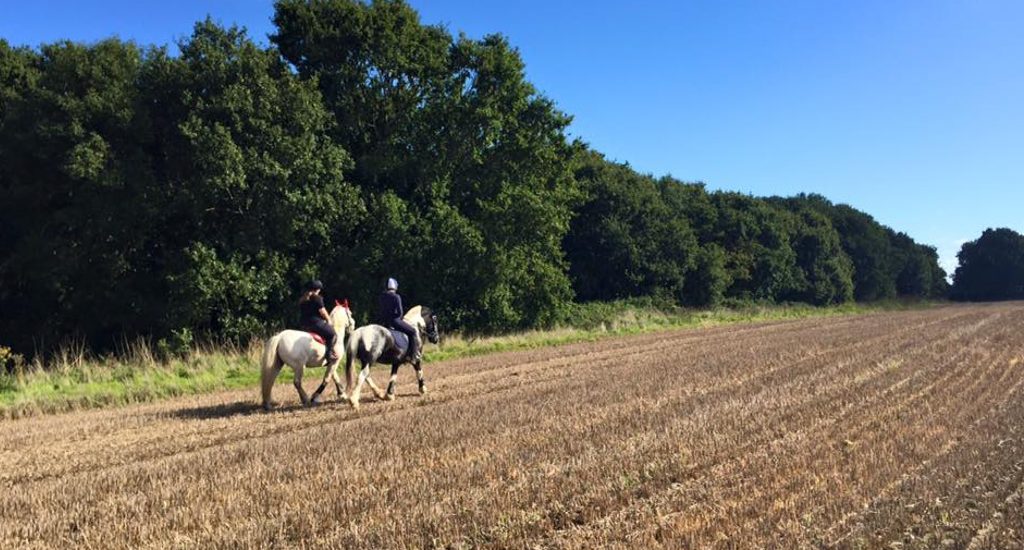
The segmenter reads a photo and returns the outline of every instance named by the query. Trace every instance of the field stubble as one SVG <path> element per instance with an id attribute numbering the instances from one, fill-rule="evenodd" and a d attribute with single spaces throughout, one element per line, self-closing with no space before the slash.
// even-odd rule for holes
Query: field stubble
<path id="1" fill-rule="evenodd" d="M 411 372 L 401 374 L 398 402 L 368 404 L 358 413 L 334 403 L 308 410 L 298 408 L 293 389 L 281 384 L 274 394 L 285 402 L 279 413 L 257 413 L 255 389 L 177 399 L 155 404 L 0 422 L 0 546 L 170 547 L 176 546 L 497 547 L 920 547 L 1023 548 L 1024 518 L 1024 303 L 1005 303 L 660 333 L 430 364 L 431 395 L 419 399 Z"/>

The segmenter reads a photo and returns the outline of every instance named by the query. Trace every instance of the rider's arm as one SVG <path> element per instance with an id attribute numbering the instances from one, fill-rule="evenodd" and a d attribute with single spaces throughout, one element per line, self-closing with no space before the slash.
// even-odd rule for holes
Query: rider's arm
<path id="1" fill-rule="evenodd" d="M 323 298 L 317 295 L 315 299 L 319 307 L 317 312 L 319 316 L 325 320 L 325 321 L 330 322 L 330 317 L 325 308 Z"/>

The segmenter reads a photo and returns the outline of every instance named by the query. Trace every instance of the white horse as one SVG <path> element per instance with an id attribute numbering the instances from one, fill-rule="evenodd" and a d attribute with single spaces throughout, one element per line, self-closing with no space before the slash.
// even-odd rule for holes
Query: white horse
<path id="1" fill-rule="evenodd" d="M 347 394 L 347 398 L 354 409 L 359 409 L 362 384 L 366 381 L 379 399 L 393 400 L 395 395 L 395 384 L 399 367 L 404 363 L 411 363 L 417 374 L 420 395 L 427 392 L 420 360 L 406 357 L 403 350 L 396 344 L 395 336 L 391 330 L 379 325 L 368 325 L 356 329 L 348 339 L 346 362 L 346 391 L 352 389 L 353 377 L 352 363 L 357 357 L 362 364 L 357 384 L 351 394 Z M 417 329 L 422 341 L 427 340 L 436 344 L 439 340 L 437 317 L 428 308 L 421 306 L 414 306 L 402 318 Z M 382 393 L 370 375 L 370 366 L 376 362 L 393 365 L 386 395 Z M 346 400 L 346 395 L 341 395 L 340 400 Z"/>
<path id="2" fill-rule="evenodd" d="M 271 407 L 271 392 L 277 377 L 286 363 L 294 369 L 294 385 L 304 406 L 311 404 L 302 385 L 303 372 L 306 367 L 323 366 L 326 353 L 326 346 L 316 341 L 309 332 L 298 330 L 284 330 L 270 337 L 266 342 L 263 356 L 261 378 L 263 408 L 268 411 Z M 351 313 L 346 304 L 337 303 L 329 314 L 330 323 L 338 335 L 335 341 L 334 350 L 339 359 L 327 371 L 319 388 L 314 395 L 315 399 L 326 386 L 328 378 L 333 378 L 339 395 L 343 395 L 337 370 L 338 365 L 344 358 L 344 340 L 354 331 L 354 321 Z"/>

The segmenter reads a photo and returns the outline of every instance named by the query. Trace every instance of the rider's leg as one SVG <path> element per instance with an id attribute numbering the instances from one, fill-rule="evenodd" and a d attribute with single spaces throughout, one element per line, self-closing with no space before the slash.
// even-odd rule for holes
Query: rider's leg
<path id="1" fill-rule="evenodd" d="M 410 324 L 402 319 L 395 319 L 392 323 L 393 327 L 407 335 L 409 339 L 409 348 L 406 356 L 414 360 L 418 359 L 420 356 L 420 351 L 422 347 L 418 331 Z"/>
<path id="2" fill-rule="evenodd" d="M 329 365 L 337 361 L 339 357 L 335 351 L 335 344 L 337 340 L 337 334 L 333 327 L 325 321 L 318 321 L 316 332 L 324 338 L 326 348 L 326 359 L 325 364 Z"/>

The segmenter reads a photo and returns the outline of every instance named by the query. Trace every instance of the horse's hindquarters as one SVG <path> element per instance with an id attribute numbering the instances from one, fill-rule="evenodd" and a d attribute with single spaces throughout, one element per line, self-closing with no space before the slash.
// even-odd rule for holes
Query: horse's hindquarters
<path id="1" fill-rule="evenodd" d="M 287 330 L 279 333 L 280 339 L 278 347 L 278 354 L 283 362 L 294 368 L 309 366 L 318 366 L 322 363 L 327 347 L 316 342 L 308 332 L 294 330 Z"/>

